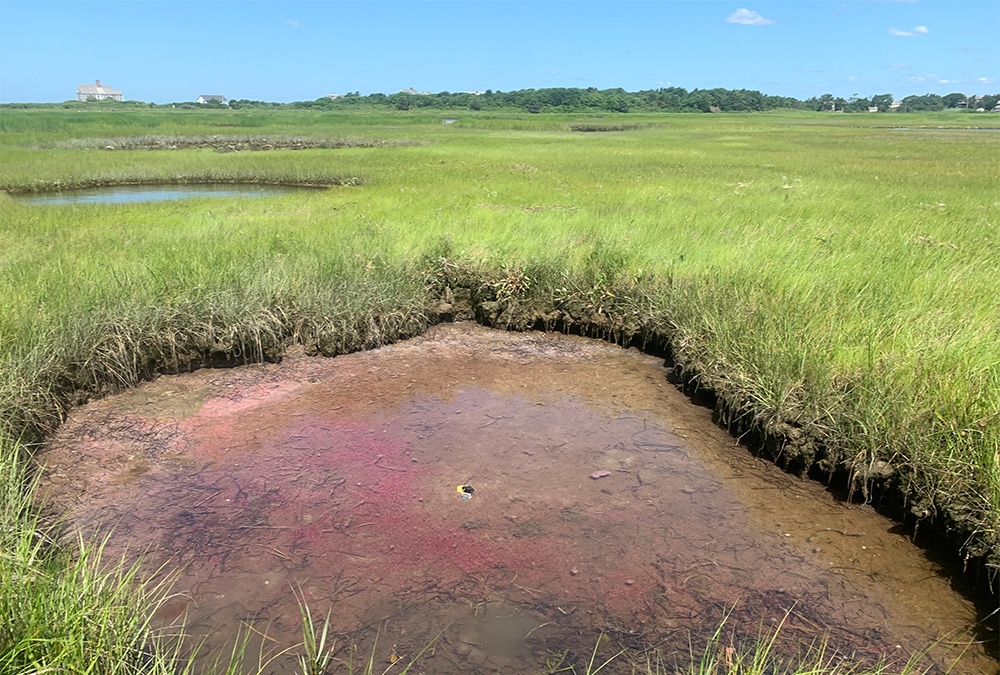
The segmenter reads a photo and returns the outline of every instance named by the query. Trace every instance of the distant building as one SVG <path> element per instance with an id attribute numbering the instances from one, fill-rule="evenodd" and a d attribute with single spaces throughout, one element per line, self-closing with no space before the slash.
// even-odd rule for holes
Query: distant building
<path id="1" fill-rule="evenodd" d="M 895 111 L 899 109 L 902 105 L 902 101 L 894 99 L 890 105 L 890 109 Z"/>
<path id="2" fill-rule="evenodd" d="M 77 100 L 81 101 L 110 99 L 116 101 L 123 101 L 123 97 L 122 92 L 102 85 L 100 80 L 95 80 L 95 85 L 79 85 L 77 88 Z"/>
<path id="3" fill-rule="evenodd" d="M 875 113 L 879 112 L 879 110 L 878 106 L 869 106 L 868 108 L 868 112 L 871 113 Z"/>
<path id="4" fill-rule="evenodd" d="M 215 103 L 226 105 L 228 104 L 225 96 L 219 95 L 200 95 L 196 101 L 198 104 Z"/>
<path id="5" fill-rule="evenodd" d="M 400 91 L 400 93 L 415 95 L 429 95 L 431 92 L 424 92 L 418 91 L 411 87 Z"/>

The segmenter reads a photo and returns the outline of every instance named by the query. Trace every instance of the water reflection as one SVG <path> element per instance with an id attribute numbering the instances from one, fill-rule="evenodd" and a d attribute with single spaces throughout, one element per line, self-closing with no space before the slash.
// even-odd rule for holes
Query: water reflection
<path id="1" fill-rule="evenodd" d="M 297 186 L 232 184 L 207 184 L 197 185 L 118 186 L 53 192 L 25 193 L 16 193 L 11 195 L 14 199 L 37 205 L 101 204 L 113 204 L 166 201 L 202 197 L 233 197 L 244 198 L 276 196 L 323 189 Z"/>

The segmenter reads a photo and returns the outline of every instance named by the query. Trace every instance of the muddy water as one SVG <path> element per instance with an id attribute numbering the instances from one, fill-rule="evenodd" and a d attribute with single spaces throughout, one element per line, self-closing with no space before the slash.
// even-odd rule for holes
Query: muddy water
<path id="1" fill-rule="evenodd" d="M 165 563 L 178 571 L 175 593 L 155 617 L 161 625 L 185 619 L 188 631 L 218 649 L 243 625 L 272 650 L 302 639 L 294 588 L 320 616 L 330 607 L 333 630 L 381 663 L 410 658 L 441 634 L 419 663 L 424 672 L 535 672 L 547 662 L 585 663 L 603 631 L 600 653 L 610 657 L 618 645 L 656 649 L 669 662 L 712 633 L 728 611 L 725 638 L 736 641 L 782 622 L 783 650 L 826 634 L 833 648 L 850 659 L 902 658 L 937 641 L 960 641 L 977 619 L 971 603 L 954 593 L 933 564 L 870 508 L 839 503 L 816 484 L 796 480 L 748 454 L 666 381 L 662 360 L 599 342 L 552 334 L 509 334 L 460 323 L 438 326 L 420 338 L 375 351 L 330 359 L 290 356 L 283 363 L 165 377 L 119 396 L 76 409 L 42 456 L 48 501 L 83 533 L 114 530 L 108 555 L 146 550 L 149 570 Z M 993 673 L 997 664 L 973 645 L 960 665 L 960 672 Z M 612 665 L 631 672 L 623 656 Z M 290 667 L 278 659 L 272 672 Z"/>

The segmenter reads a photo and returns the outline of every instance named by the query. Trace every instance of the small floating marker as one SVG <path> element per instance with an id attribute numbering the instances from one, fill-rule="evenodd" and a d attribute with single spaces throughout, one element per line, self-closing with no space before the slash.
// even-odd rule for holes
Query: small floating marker
<path id="1" fill-rule="evenodd" d="M 593 473 L 589 476 L 594 480 L 606 477 L 611 475 L 609 471 L 605 470 L 601 470 Z"/>
<path id="2" fill-rule="evenodd" d="M 472 485 L 464 484 L 462 485 L 458 485 L 456 489 L 458 493 L 462 499 L 471 499 L 472 495 L 475 491 Z"/>

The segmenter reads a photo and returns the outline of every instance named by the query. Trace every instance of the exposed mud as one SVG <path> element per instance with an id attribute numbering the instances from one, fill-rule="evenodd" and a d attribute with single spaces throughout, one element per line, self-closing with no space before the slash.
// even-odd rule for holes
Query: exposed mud
<path id="1" fill-rule="evenodd" d="M 610 132 L 631 131 L 645 128 L 649 128 L 653 125 L 633 124 L 601 123 L 572 123 L 568 125 L 569 131 L 578 132 L 591 133 Z"/>
<path id="2" fill-rule="evenodd" d="M 657 649 L 669 662 L 709 636 L 731 607 L 725 635 L 751 638 L 786 617 L 781 645 L 790 652 L 824 634 L 838 652 L 853 660 L 902 659 L 933 644 L 969 641 L 975 633 L 976 611 L 896 528 L 870 508 L 838 502 L 818 484 L 798 480 L 744 451 L 668 381 L 662 360 L 588 339 L 541 333 L 511 334 L 460 324 L 437 326 L 422 337 L 382 349 L 330 359 L 291 356 L 285 362 L 165 377 L 74 411 L 41 456 L 47 505 L 84 534 L 114 529 L 107 555 L 146 550 L 151 571 L 163 563 L 180 570 L 174 596 L 156 618 L 165 624 L 185 616 L 189 631 L 217 649 L 244 624 L 268 635 L 267 647 L 289 646 L 301 639 L 294 590 L 300 589 L 316 615 L 333 606 L 332 627 L 369 650 L 378 630 L 377 660 L 413 656 L 443 630 L 439 643 L 420 658 L 422 672 L 530 672 L 553 660 L 587 658 L 603 630 L 615 645 Z M 979 644 L 969 647 L 958 671 L 993 674 L 996 664 Z M 939 646 L 931 656 L 941 666 L 952 658 Z"/>

